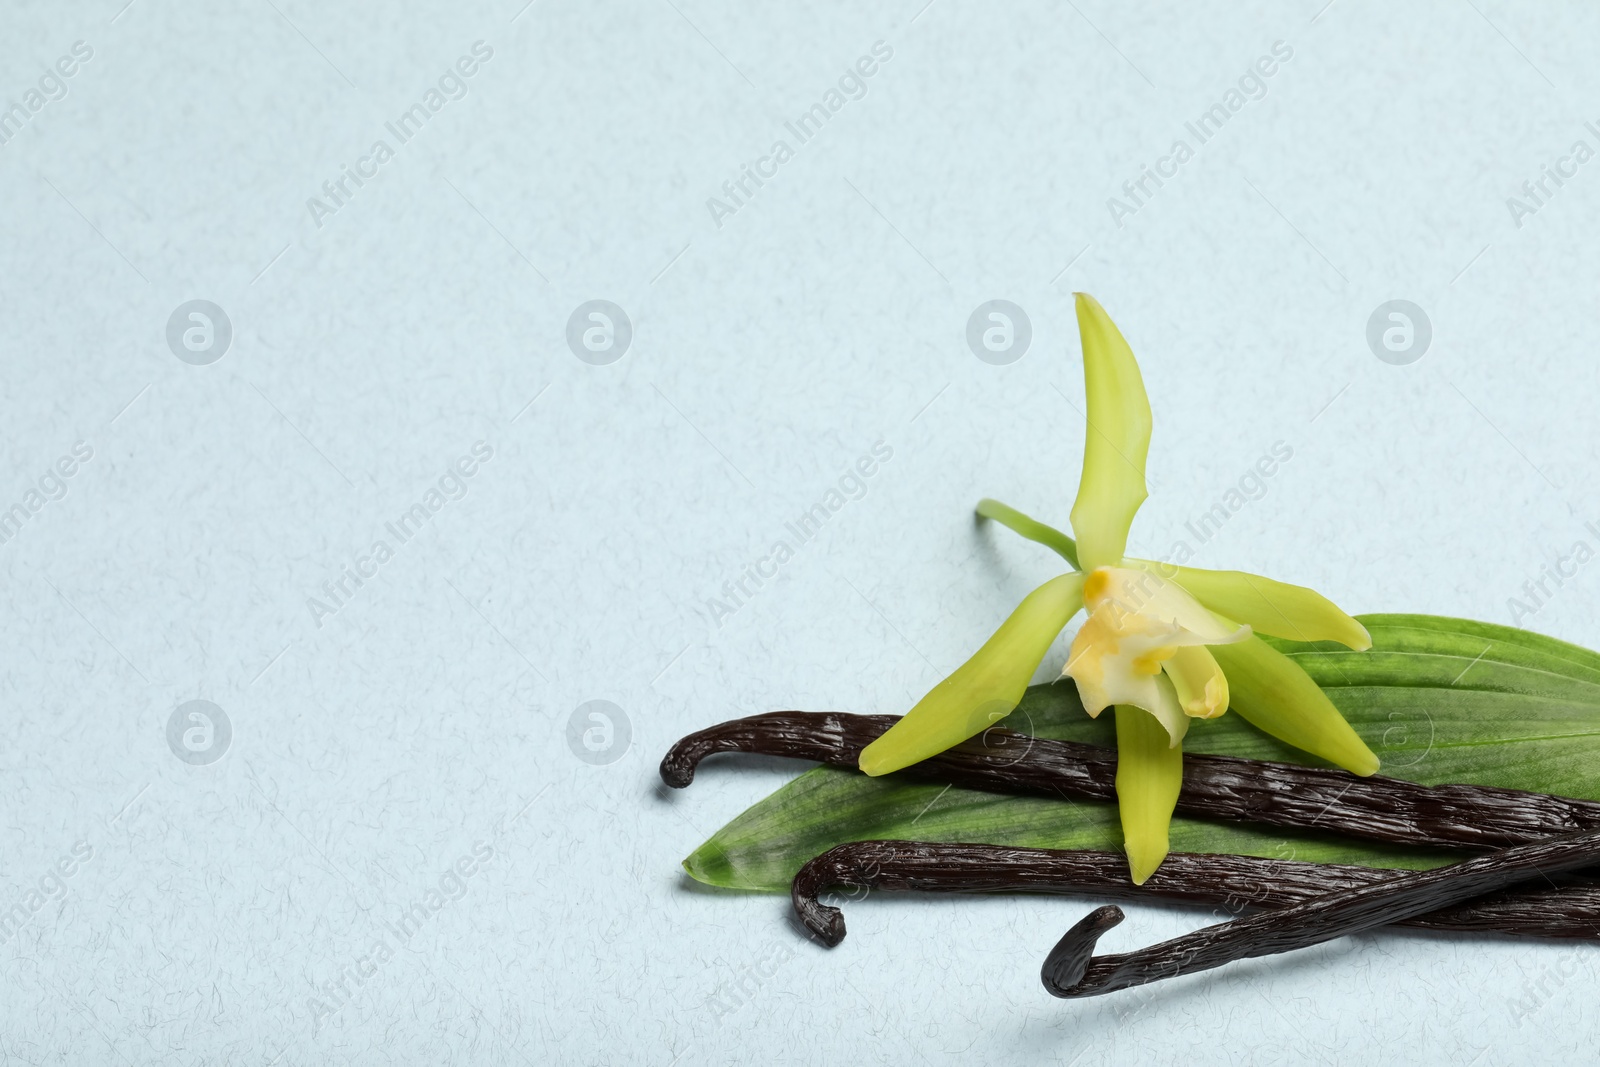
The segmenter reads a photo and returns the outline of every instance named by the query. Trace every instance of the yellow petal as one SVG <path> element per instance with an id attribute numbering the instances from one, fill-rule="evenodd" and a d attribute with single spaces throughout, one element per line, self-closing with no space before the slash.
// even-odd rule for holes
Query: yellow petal
<path id="1" fill-rule="evenodd" d="M 1145 472 L 1152 422 L 1151 412 L 1140 372 L 1130 347 L 1103 308 L 1089 294 L 1077 293 L 1076 306 L 1084 363 L 1087 409 L 1087 426 L 1082 475 L 1070 517 L 1083 570 L 1120 563 L 1125 553 L 1129 528 L 1136 512 L 1147 495 Z"/>
<path id="2" fill-rule="evenodd" d="M 1075 572 L 1054 578 L 1029 594 L 996 632 L 968 661 L 923 697 L 911 711 L 883 735 L 863 749 L 859 759 L 860 770 L 869 775 L 887 774 L 931 757 L 981 732 L 1014 710 L 1049 647 L 1082 604 L 1083 574 Z"/>
<path id="3" fill-rule="evenodd" d="M 1227 679 L 1214 657 L 1205 646 L 1189 646 L 1176 649 L 1173 656 L 1163 664 L 1163 669 L 1173 685 L 1176 697 L 1185 715 L 1198 718 L 1212 718 L 1222 715 L 1229 707 L 1229 689 Z"/>
<path id="4" fill-rule="evenodd" d="M 1249 625 L 1255 632 L 1298 641 L 1335 641 L 1360 652 L 1371 647 L 1370 635 L 1362 625 L 1316 591 L 1246 572 L 1198 569 L 1141 561 L 1128 561 L 1174 581 L 1213 611 Z"/>
<path id="5" fill-rule="evenodd" d="M 1138 708 L 1118 704 L 1116 708 L 1117 752 L 1116 785 L 1120 815 L 1133 882 L 1141 885 L 1167 856 L 1170 820 L 1182 782 L 1182 749 L 1169 743 L 1167 730 L 1153 716 Z"/>
<path id="6" fill-rule="evenodd" d="M 1255 726 L 1289 744 L 1327 760 L 1360 776 L 1376 773 L 1380 761 L 1301 667 L 1254 635 L 1249 640 L 1235 644 L 1213 646 L 1210 650 L 1228 678 L 1231 708 Z"/>

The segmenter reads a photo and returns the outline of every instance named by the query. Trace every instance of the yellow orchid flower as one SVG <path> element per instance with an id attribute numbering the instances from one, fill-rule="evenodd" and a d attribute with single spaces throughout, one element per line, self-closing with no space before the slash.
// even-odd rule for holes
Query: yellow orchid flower
<path id="1" fill-rule="evenodd" d="M 982 732 L 1015 709 L 1050 645 L 1081 608 L 1088 616 L 1073 640 L 1062 676 L 1072 678 L 1091 717 L 1115 707 L 1118 758 L 1116 786 L 1129 863 L 1135 884 L 1144 882 L 1168 854 L 1168 826 L 1181 784 L 1181 743 L 1191 719 L 1215 718 L 1230 709 L 1269 734 L 1359 775 L 1374 774 L 1380 762 L 1306 673 L 1256 634 L 1306 641 L 1334 640 L 1360 652 L 1372 644 L 1364 626 L 1310 589 L 1243 572 L 1206 570 L 1124 557 L 1130 525 L 1146 494 L 1145 469 L 1153 419 L 1133 351 L 1095 299 L 1080 292 L 1076 298 L 1087 394 L 1087 425 L 1082 476 L 1070 519 L 1077 540 L 993 500 L 981 500 L 976 512 L 1056 551 L 1074 568 L 1031 592 L 977 653 L 918 702 L 902 720 L 862 751 L 858 765 L 868 775 L 883 775 L 921 761 Z"/>

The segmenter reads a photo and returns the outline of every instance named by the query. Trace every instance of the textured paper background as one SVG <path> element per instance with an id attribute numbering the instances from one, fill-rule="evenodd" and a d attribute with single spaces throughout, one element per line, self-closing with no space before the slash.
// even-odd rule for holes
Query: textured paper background
<path id="1" fill-rule="evenodd" d="M 653 767 L 671 739 L 714 720 L 773 707 L 899 711 L 963 658 L 1056 562 L 1043 550 L 973 525 L 969 508 L 986 494 L 1064 524 L 1081 460 L 1082 386 L 1070 293 L 1095 292 L 1140 353 L 1156 414 L 1151 485 L 1131 547 L 1162 556 L 1279 441 L 1294 455 L 1194 556 L 1200 565 L 1242 566 L 1319 588 L 1353 611 L 1414 610 L 1513 622 L 1509 599 L 1594 532 L 1598 161 L 1561 163 L 1578 139 L 1596 150 L 1595 10 L 1577 3 L 1006 4 L 756 5 L 699 0 L 373 5 L 349 11 L 293 0 L 203 6 L 11 4 L 0 18 L 0 104 L 23 104 L 0 151 L 4 448 L 0 507 L 22 506 L 3 566 L 0 901 L 17 919 L 1 948 L 0 1051 L 9 1063 L 681 1063 L 1544 1062 L 1588 1054 L 1597 1039 L 1594 954 L 1582 949 L 1380 934 L 1096 1002 L 1053 1002 L 1036 978 L 1042 954 L 1085 905 L 1057 900 L 872 899 L 851 908 L 851 939 L 830 953 L 796 937 L 781 898 L 706 892 L 678 873 L 681 856 L 794 768 L 720 767 L 683 795 L 659 796 Z M 729 616 L 712 604 L 875 444 L 893 456 Z M 1600 646 L 1600 565 L 1585 565 L 1519 624 Z M 991 298 L 1022 306 L 1033 336 L 1020 361 L 991 366 L 966 346 L 967 317 Z M 609 366 L 579 360 L 566 342 L 568 317 L 593 298 L 625 309 L 632 344 Z M 1393 366 L 1368 348 L 1367 319 L 1392 298 L 1422 307 L 1433 339 L 1418 361 Z M 191 299 L 221 307 L 233 339 L 208 366 L 179 360 L 166 340 L 169 316 Z M 1187 129 L 1278 42 L 1293 52 L 1204 146 Z M 786 129 L 880 41 L 892 54 L 804 145 Z M 491 54 L 408 142 L 386 130 L 480 42 Z M 480 442 L 489 458 L 410 540 L 385 532 Z M 1131 947 L 1202 923 L 1198 914 L 1137 907 L 1106 947 Z M 220 733 L 169 745 L 168 720 L 191 699 L 220 707 L 233 733 L 219 760 Z M 616 704 L 612 749 L 579 759 L 568 724 L 593 699 Z M 730 215 L 706 205 L 782 139 L 794 153 Z M 1182 138 L 1194 154 L 1128 215 L 1107 205 Z M 309 602 L 382 539 L 394 554 L 328 615 Z M 322 190 L 382 139 L 394 154 L 338 204 Z M 1572 174 L 1524 212 L 1507 201 L 1548 165 Z M 46 72 L 80 40 L 88 50 L 59 97 Z M 93 456 L 60 483 L 44 475 L 80 441 Z"/>

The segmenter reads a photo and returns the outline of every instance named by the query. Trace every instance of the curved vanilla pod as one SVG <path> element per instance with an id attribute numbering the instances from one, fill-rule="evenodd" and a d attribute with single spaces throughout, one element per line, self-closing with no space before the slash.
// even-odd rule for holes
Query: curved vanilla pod
<path id="1" fill-rule="evenodd" d="M 1344 771 L 1234 757 L 1185 754 L 1176 811 L 1190 816 L 1341 833 L 1360 838 L 1412 846 L 1491 849 L 1537 841 L 1580 830 L 1600 829 L 1600 803 L 1495 787 L 1464 785 L 1427 786 L 1382 776 L 1359 777 Z M 998 727 L 898 773 L 911 777 L 990 792 L 1115 802 L 1116 751 L 1099 746 L 1035 737 Z M 737 752 L 794 757 L 854 769 L 860 750 L 898 721 L 895 716 L 779 711 L 733 720 L 687 735 L 671 748 L 660 764 L 661 779 L 676 789 L 689 785 L 701 760 L 714 753 Z"/>
<path id="2" fill-rule="evenodd" d="M 691 784 L 699 764 L 710 755 L 725 753 L 737 753 L 782 756 L 854 768 L 861 748 L 888 730 L 900 717 L 889 715 L 865 715 L 829 712 L 775 711 L 729 720 L 684 736 L 671 747 L 658 766 L 662 780 L 671 788 L 684 788 Z"/>
<path id="3" fill-rule="evenodd" d="M 1338 890 L 1377 885 L 1392 878 L 1397 871 L 1221 854 L 1173 853 L 1142 886 L 1131 885 L 1127 858 L 1120 853 L 1085 850 L 1060 850 L 977 844 L 868 840 L 839 845 L 805 863 L 792 881 L 791 898 L 797 918 L 824 944 L 833 948 L 846 937 L 842 911 L 819 900 L 825 889 L 842 886 L 876 890 L 951 893 L 1017 892 L 1110 897 L 1134 901 L 1156 899 L 1217 907 L 1236 912 L 1245 908 L 1280 909 Z M 1404 919 L 1399 925 L 1435 930 L 1568 939 L 1600 939 L 1600 884 L 1578 883 L 1556 887 L 1525 886 Z"/>
<path id="4" fill-rule="evenodd" d="M 1352 934 L 1410 919 L 1533 879 L 1600 864 L 1600 831 L 1594 830 L 1509 848 L 1429 871 L 1393 873 L 1382 882 L 1325 893 L 1295 905 L 1224 922 L 1135 952 L 1097 957 L 1092 954 L 1100 937 L 1123 920 L 1123 912 L 1113 904 L 1097 908 L 1072 927 L 1049 953 L 1041 969 L 1041 981 L 1053 996 L 1064 998 L 1096 996 L 1139 985 L 1219 967 L 1234 961 L 1296 950 Z"/>

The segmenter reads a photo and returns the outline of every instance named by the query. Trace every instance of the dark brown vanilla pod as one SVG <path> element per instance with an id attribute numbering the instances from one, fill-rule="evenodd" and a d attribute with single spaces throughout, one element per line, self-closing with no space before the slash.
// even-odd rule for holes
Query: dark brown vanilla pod
<path id="1" fill-rule="evenodd" d="M 824 712 L 776 711 L 730 720 L 690 734 L 676 742 L 661 761 L 659 772 L 663 781 L 672 788 L 685 788 L 692 782 L 699 763 L 710 755 L 731 752 L 780 756 L 855 768 L 860 750 L 899 720 L 898 716 Z"/>
<path id="2" fill-rule="evenodd" d="M 1332 832 L 1408 846 L 1493 849 L 1600 827 L 1600 803 L 1501 788 L 1466 785 L 1427 786 L 1381 776 L 1359 777 L 1344 771 L 1234 757 L 1185 754 L 1176 812 L 1190 816 Z M 984 734 L 897 773 L 911 777 L 992 792 L 1115 802 L 1116 752 L 1111 749 L 990 728 Z M 855 769 L 860 750 L 898 721 L 894 716 L 780 711 L 729 721 L 684 737 L 661 760 L 661 776 L 670 787 L 687 786 L 700 760 L 719 751 L 795 757 Z"/>
<path id="3" fill-rule="evenodd" d="M 1141 887 L 1132 885 L 1126 858 L 1122 853 L 907 841 L 858 841 L 837 846 L 806 863 L 792 880 L 791 899 L 798 919 L 828 947 L 837 946 L 847 933 L 841 911 L 818 900 L 823 891 L 838 886 L 895 891 L 954 893 L 1018 892 L 1109 897 L 1134 901 L 1156 899 L 1224 908 L 1235 913 L 1246 908 L 1280 909 L 1315 899 L 1332 891 L 1380 885 L 1397 875 L 1397 871 L 1231 855 L 1172 853 Z M 1567 939 L 1600 939 L 1600 884 L 1578 883 L 1559 887 L 1528 885 L 1407 918 L 1400 925 L 1434 930 Z"/>
<path id="4" fill-rule="evenodd" d="M 1123 920 L 1122 909 L 1110 904 L 1092 911 L 1062 937 L 1046 958 L 1040 974 L 1050 994 L 1064 998 L 1093 996 L 1222 966 L 1230 962 L 1291 951 L 1438 911 L 1531 880 L 1600 864 L 1600 831 L 1591 831 L 1509 848 L 1429 871 L 1392 873 L 1381 882 L 1325 893 L 1288 907 L 1231 920 L 1131 953 L 1098 957 L 1091 955 L 1100 937 Z"/>

